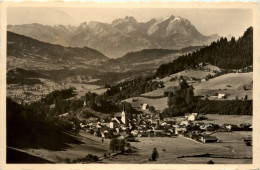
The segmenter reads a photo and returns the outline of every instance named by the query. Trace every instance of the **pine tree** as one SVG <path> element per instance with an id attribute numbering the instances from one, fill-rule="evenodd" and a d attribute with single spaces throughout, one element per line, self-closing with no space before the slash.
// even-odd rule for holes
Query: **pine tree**
<path id="1" fill-rule="evenodd" d="M 159 155 L 156 148 L 154 148 L 152 154 L 152 161 L 156 161 L 158 159 Z"/>

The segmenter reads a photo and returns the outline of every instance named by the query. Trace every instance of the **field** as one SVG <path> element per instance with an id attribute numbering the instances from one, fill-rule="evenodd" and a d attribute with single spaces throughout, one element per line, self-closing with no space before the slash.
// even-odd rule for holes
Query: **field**
<path id="1" fill-rule="evenodd" d="M 216 164 L 251 163 L 252 161 L 252 147 L 246 146 L 241 140 L 241 136 L 246 136 L 251 133 L 249 132 L 246 134 L 237 136 L 238 134 L 229 132 L 229 134 L 217 134 L 219 138 L 223 140 L 223 143 L 218 143 L 206 144 L 194 141 L 188 138 L 182 137 L 169 138 L 165 137 L 143 138 L 139 138 L 139 142 L 132 142 L 131 146 L 135 147 L 136 152 L 130 155 L 119 155 L 111 159 L 106 159 L 102 162 L 109 163 L 132 163 L 141 164 L 145 163 L 166 164 L 184 164 L 195 163 L 206 164 L 209 160 L 213 160 Z M 148 160 L 151 156 L 154 147 L 158 149 L 159 157 L 156 162 L 151 162 Z M 223 137 L 219 136 L 222 135 Z M 232 145 L 232 147 L 229 146 Z"/>
<path id="2" fill-rule="evenodd" d="M 231 73 L 220 76 L 209 80 L 204 82 L 195 82 L 187 81 L 188 83 L 193 85 L 194 89 L 194 95 L 197 96 L 210 96 L 215 93 L 223 93 L 228 95 L 228 96 L 225 100 L 234 100 L 237 96 L 239 100 L 240 99 L 244 98 L 247 94 L 249 100 L 253 98 L 253 94 L 252 89 L 246 90 L 243 89 L 243 85 L 249 85 L 252 83 L 253 79 L 253 73 L 251 72 L 249 73 Z M 170 79 L 176 75 L 178 76 L 182 75 L 186 75 L 188 77 L 199 77 L 198 75 L 202 76 L 208 74 L 208 72 L 195 70 L 196 71 L 185 71 L 168 76 L 161 79 L 155 80 L 158 81 L 163 81 L 165 86 L 166 87 L 162 88 L 146 93 L 142 94 L 142 96 L 163 96 L 165 90 L 166 91 L 171 91 L 172 87 L 178 86 L 178 81 L 170 81 Z M 214 100 L 220 100 L 216 97 L 210 97 L 207 99 Z M 219 99 L 222 100 L 224 99 Z"/>
<path id="3" fill-rule="evenodd" d="M 216 92 L 217 93 L 224 93 L 229 95 L 227 99 L 236 99 L 236 95 L 239 99 L 241 99 L 247 95 L 248 99 L 252 99 L 252 90 L 243 90 L 243 85 L 250 85 L 253 81 L 253 73 L 251 72 L 249 73 L 232 73 L 223 75 L 209 80 L 204 82 L 196 83 L 192 86 L 196 89 L 194 89 L 194 94 L 204 96 L 208 94 L 210 95 Z M 209 97 L 209 99 L 214 99 L 216 98 Z"/>
<path id="4" fill-rule="evenodd" d="M 165 86 L 166 87 L 155 90 L 154 91 L 142 94 L 142 96 L 162 96 L 164 93 L 164 91 L 170 91 L 172 87 L 178 86 L 179 82 L 177 81 L 170 81 L 171 79 L 172 78 L 176 76 L 178 77 L 182 76 L 190 78 L 191 77 L 197 78 L 201 79 L 206 77 L 208 74 L 215 75 L 215 74 L 213 71 L 214 70 L 221 70 L 217 67 L 209 64 L 204 67 L 205 69 L 209 68 L 211 71 L 201 70 L 188 70 L 182 71 L 178 73 L 167 76 L 163 78 L 154 80 L 155 81 L 163 81 Z M 192 81 L 186 81 L 189 83 Z"/>
<path id="5" fill-rule="evenodd" d="M 22 158 L 17 158 L 14 156 L 17 154 L 23 155 L 31 158 L 23 158 L 26 159 L 30 159 L 32 160 L 30 161 L 41 162 L 42 162 L 64 163 L 64 162 L 67 157 L 71 160 L 84 157 L 88 154 L 91 154 L 96 155 L 100 157 L 104 155 L 104 153 L 108 152 L 109 148 L 109 142 L 107 139 L 102 145 L 101 140 L 101 138 L 97 138 L 81 130 L 80 135 L 74 135 L 70 133 L 66 133 L 61 136 L 56 137 L 60 139 L 49 139 L 50 141 L 59 140 L 59 145 L 58 145 L 53 148 L 47 147 L 43 147 L 43 146 L 37 149 L 35 148 L 32 149 L 23 148 L 18 149 L 17 147 L 12 147 L 10 154 L 15 154 L 15 155 L 10 157 L 11 159 L 7 162 L 20 162 Z M 47 140 L 49 138 L 46 136 L 45 136 Z M 33 158 L 39 158 L 37 159 L 32 159 Z M 18 160 L 13 160 L 16 159 Z"/>
<path id="6" fill-rule="evenodd" d="M 132 102 L 133 98 L 129 98 L 123 101 L 129 102 L 132 106 L 133 107 L 138 107 L 141 105 L 139 104 L 145 103 L 151 105 L 149 106 L 154 106 L 156 110 L 164 111 L 162 110 L 167 107 L 167 97 L 160 98 L 156 99 L 152 99 L 143 97 L 136 97 L 134 98 L 138 100 L 139 101 Z"/>
<path id="7" fill-rule="evenodd" d="M 194 90 L 194 96 L 210 96 L 214 93 L 223 93 L 229 96 L 225 99 L 219 99 L 216 97 L 210 97 L 207 99 L 214 100 L 234 100 L 237 96 L 239 100 L 243 98 L 247 95 L 248 99 L 252 99 L 253 95 L 252 90 L 243 90 L 243 85 L 248 85 L 252 83 L 253 77 L 252 72 L 248 73 L 232 73 L 223 75 L 209 80 L 204 82 L 198 82 L 192 83 Z M 163 96 L 165 91 L 171 91 L 174 87 L 178 86 L 178 81 L 170 81 L 171 78 L 178 74 L 180 75 L 184 75 L 185 71 L 160 79 L 155 80 L 158 81 L 163 81 L 165 86 L 164 88 L 160 88 L 156 90 L 146 93 L 142 94 L 143 97 L 137 97 L 139 102 L 134 102 L 140 105 L 142 103 L 146 103 L 154 107 L 158 110 L 162 111 L 163 109 L 167 107 L 167 98 Z M 198 71 L 187 71 L 187 74 L 192 77 L 196 77 L 196 74 L 201 75 L 198 72 L 202 73 L 207 71 Z M 129 102 L 133 105 L 137 105 L 132 102 L 132 98 L 124 100 Z M 151 99 L 144 97 L 162 97 L 160 98 Z M 190 81 L 187 82 L 190 83 Z"/>
<path id="8" fill-rule="evenodd" d="M 195 88 L 200 89 L 210 89 L 214 90 L 219 89 L 242 89 L 242 86 L 245 84 L 250 84 L 253 80 L 253 73 L 251 72 L 247 73 L 231 73 L 220 76 L 209 80 L 210 81 L 203 82 L 196 84 Z"/>
<path id="9" fill-rule="evenodd" d="M 241 138 L 252 134 L 250 132 L 221 132 L 213 134 L 218 138 L 224 142 L 220 143 L 214 143 L 206 144 L 194 141 L 188 138 L 182 137 L 183 136 L 169 138 L 167 137 L 156 137 L 152 138 L 148 137 L 138 138 L 139 142 L 131 142 L 134 153 L 130 154 L 121 154 L 102 160 L 102 163 L 124 164 L 131 163 L 141 164 L 145 163 L 168 164 L 184 164 L 195 163 L 206 164 L 209 160 L 213 160 L 216 164 L 251 163 L 252 161 L 252 147 L 246 146 L 241 140 Z M 84 157 L 88 154 L 93 154 L 102 157 L 104 153 L 112 153 L 109 149 L 109 144 L 110 140 L 106 139 L 102 145 L 101 138 L 96 137 L 81 130 L 80 136 L 76 137 L 83 143 L 79 144 L 69 144 L 68 147 L 61 150 L 55 150 L 55 151 L 43 149 L 27 149 L 15 154 L 26 154 L 26 159 L 29 155 L 31 160 L 33 157 L 36 161 L 60 163 L 64 162 L 65 158 L 70 158 L 71 160 Z M 160 156 L 156 162 L 147 161 L 151 156 L 152 151 L 155 146 Z"/>
<path id="10" fill-rule="evenodd" d="M 219 124 L 217 125 L 222 125 L 226 123 L 232 124 L 239 125 L 242 123 L 248 123 L 252 124 L 252 116 L 242 115 L 222 115 L 210 114 L 206 114 L 208 115 L 204 115 L 209 119 L 205 120 L 198 120 L 198 122 L 210 123 Z"/>

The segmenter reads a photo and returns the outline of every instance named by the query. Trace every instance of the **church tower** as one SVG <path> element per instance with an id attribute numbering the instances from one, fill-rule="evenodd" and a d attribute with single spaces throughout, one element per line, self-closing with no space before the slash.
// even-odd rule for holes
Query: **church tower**
<path id="1" fill-rule="evenodd" d="M 121 114 L 121 121 L 125 124 L 126 124 L 127 118 L 126 119 L 126 114 L 125 109 L 123 104 L 123 110 Z"/>

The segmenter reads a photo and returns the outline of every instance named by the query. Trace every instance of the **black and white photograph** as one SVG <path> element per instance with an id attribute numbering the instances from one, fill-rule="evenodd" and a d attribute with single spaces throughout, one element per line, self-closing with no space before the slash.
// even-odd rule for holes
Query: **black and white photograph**
<path id="1" fill-rule="evenodd" d="M 253 93 L 255 82 L 254 73 L 256 69 L 254 34 L 259 31 L 255 23 L 257 4 L 252 4 L 247 8 L 243 7 L 219 5 L 215 8 L 209 4 L 204 8 L 198 7 L 152 6 L 121 7 L 104 5 L 94 7 L 82 6 L 6 6 L 6 26 L 4 30 L 6 51 L 6 94 L 5 99 L 6 113 L 5 148 L 6 164 L 102 164 L 105 169 L 106 164 L 215 164 L 219 165 L 230 164 L 238 164 L 253 165 L 255 146 L 259 143 L 253 143 L 259 138 L 259 133 L 253 133 L 258 123 L 254 123 L 255 106 L 253 103 L 254 95 L 259 98 L 259 94 Z"/>

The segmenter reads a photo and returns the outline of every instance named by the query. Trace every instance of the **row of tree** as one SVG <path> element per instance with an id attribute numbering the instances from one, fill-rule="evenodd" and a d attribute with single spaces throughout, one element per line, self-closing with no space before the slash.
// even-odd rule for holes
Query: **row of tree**
<path id="1" fill-rule="evenodd" d="M 167 102 L 168 108 L 164 109 L 163 114 L 162 112 L 163 117 L 181 116 L 182 115 L 187 112 L 193 111 L 192 110 L 195 104 L 195 99 L 193 89 L 193 87 L 188 85 L 188 84 L 185 79 L 181 79 L 179 83 L 179 87 L 174 90 L 174 91 L 166 93 L 168 96 L 168 100 Z"/>
<path id="2" fill-rule="evenodd" d="M 214 114 L 233 115 L 252 115 L 253 113 L 253 101 L 251 100 L 223 100 L 225 101 L 217 100 L 211 100 L 205 99 L 207 100 L 199 100 L 197 101 L 195 106 L 193 109 L 194 112 L 209 114 Z"/>
<path id="3" fill-rule="evenodd" d="M 152 91 L 158 89 L 156 88 L 160 88 L 164 87 L 164 84 L 161 80 L 160 82 L 156 81 L 152 81 L 153 77 L 139 77 L 132 80 L 122 82 L 116 85 L 111 87 L 106 91 L 105 95 L 109 97 L 112 100 L 116 102 L 118 102 L 127 98 L 139 96 L 144 93 Z"/>

